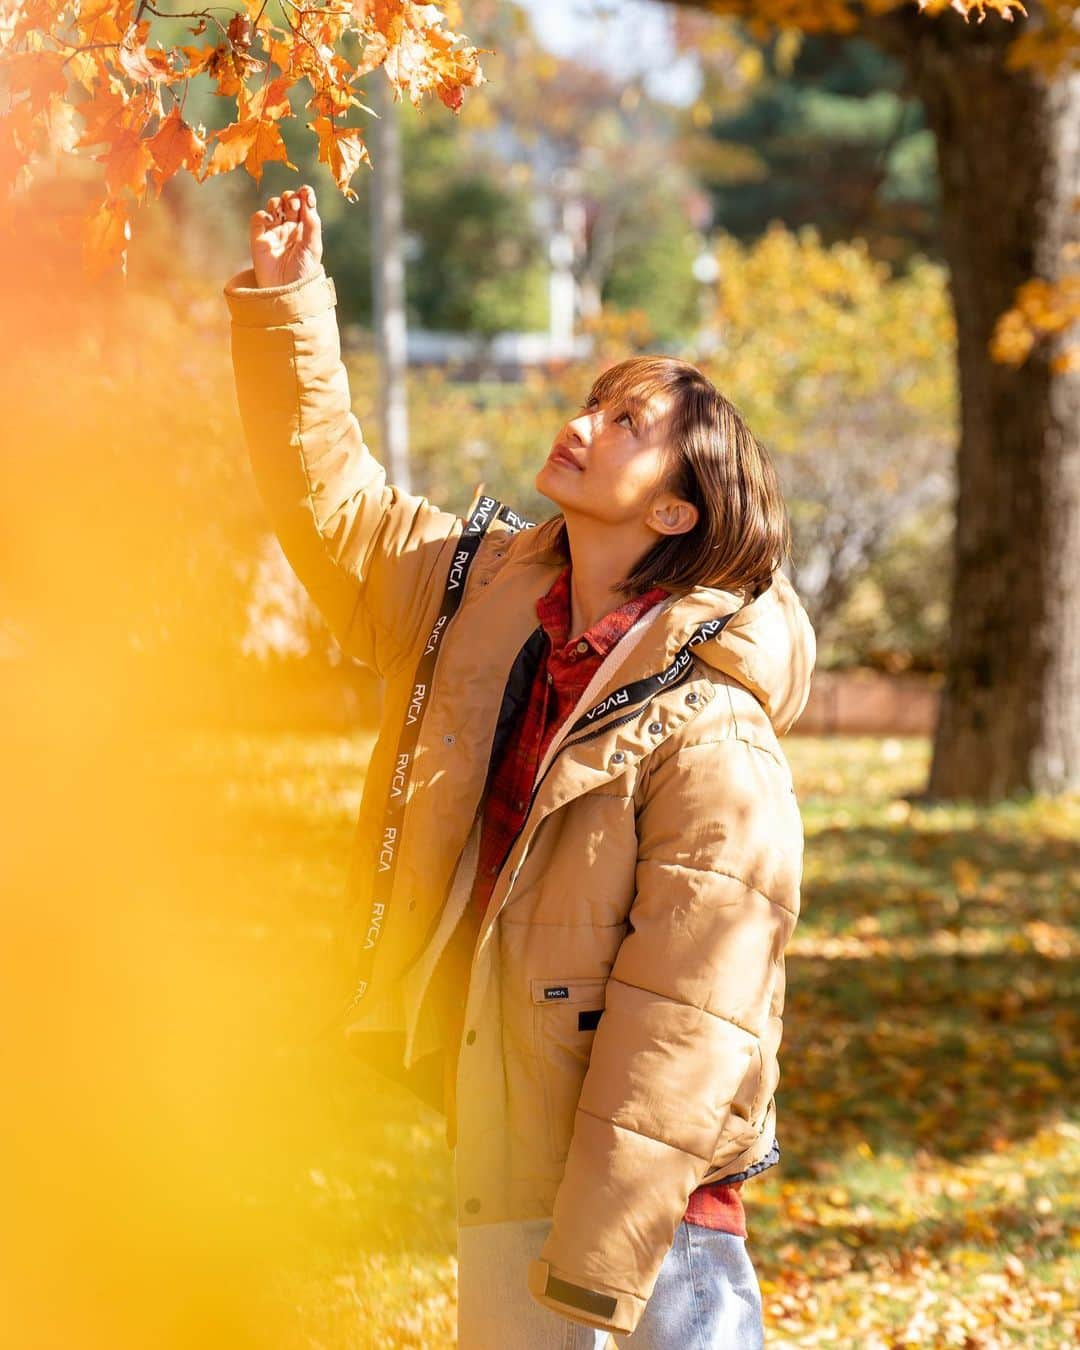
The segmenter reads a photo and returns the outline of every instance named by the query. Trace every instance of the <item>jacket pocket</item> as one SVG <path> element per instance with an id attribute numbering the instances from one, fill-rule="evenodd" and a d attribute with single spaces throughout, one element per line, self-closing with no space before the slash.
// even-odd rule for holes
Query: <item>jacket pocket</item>
<path id="1" fill-rule="evenodd" d="M 548 1159 L 556 1163 L 566 1161 L 575 1114 L 590 1056 L 595 1033 L 604 1010 L 606 977 L 564 979 L 533 978 L 530 985 L 533 1010 L 533 1040 L 543 1087 Z"/>

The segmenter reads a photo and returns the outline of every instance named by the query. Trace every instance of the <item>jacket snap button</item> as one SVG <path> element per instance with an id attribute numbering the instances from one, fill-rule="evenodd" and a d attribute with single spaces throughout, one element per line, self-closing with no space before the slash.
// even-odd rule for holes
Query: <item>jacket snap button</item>
<path id="1" fill-rule="evenodd" d="M 652 734 L 658 734 L 663 730 L 661 722 L 653 722 L 648 726 L 648 731 Z"/>
<path id="2" fill-rule="evenodd" d="M 686 704 L 694 704 L 698 701 L 699 695 L 695 692 L 691 692 L 686 695 Z"/>
<path id="3" fill-rule="evenodd" d="M 626 757 L 623 751 L 615 751 L 611 756 L 611 763 L 622 763 Z"/>
<path id="4" fill-rule="evenodd" d="M 443 736 L 444 743 L 448 746 L 454 745 L 456 739 L 454 733 L 448 733 Z"/>
<path id="5" fill-rule="evenodd" d="M 409 910 L 415 910 L 417 902 L 414 900 L 410 900 L 408 906 Z"/>
<path id="6" fill-rule="evenodd" d="M 468 1199 L 464 1206 L 467 1212 L 472 1213 L 477 1213 L 481 1207 L 481 1201 L 474 1197 Z"/>
<path id="7" fill-rule="evenodd" d="M 584 640 L 578 642 L 575 650 L 579 653 L 583 654 L 588 651 L 588 643 Z"/>
<path id="8" fill-rule="evenodd" d="M 476 1030 L 471 1030 L 467 1033 L 466 1042 L 468 1045 L 472 1045 L 476 1039 Z"/>

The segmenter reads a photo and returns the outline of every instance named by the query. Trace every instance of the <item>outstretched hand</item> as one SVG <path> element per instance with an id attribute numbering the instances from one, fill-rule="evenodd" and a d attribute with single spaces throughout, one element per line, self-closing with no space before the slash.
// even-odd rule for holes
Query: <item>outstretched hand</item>
<path id="1" fill-rule="evenodd" d="M 305 279 L 320 270 L 322 256 L 321 221 L 317 212 L 314 189 L 304 184 L 298 191 L 287 190 L 278 197 L 269 198 L 265 207 L 252 215 L 249 224 L 250 247 L 256 282 L 259 287 L 278 286 Z"/>

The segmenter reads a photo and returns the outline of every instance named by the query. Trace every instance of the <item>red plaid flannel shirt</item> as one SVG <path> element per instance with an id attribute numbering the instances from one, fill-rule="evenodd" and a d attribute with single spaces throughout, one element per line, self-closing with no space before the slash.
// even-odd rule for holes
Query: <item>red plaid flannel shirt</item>
<path id="1" fill-rule="evenodd" d="M 506 750 L 493 771 L 484 805 L 478 865 L 470 901 L 477 923 L 483 918 L 497 876 L 526 817 L 538 766 L 557 731 L 574 707 L 606 655 L 639 617 L 669 594 L 660 586 L 630 600 L 599 620 L 573 643 L 570 639 L 571 610 L 570 587 L 571 568 L 568 564 L 537 604 L 537 615 L 548 638 L 526 704 L 506 744 Z M 747 1237 L 745 1215 L 739 1192 L 742 1184 L 701 1186 L 690 1195 L 685 1220 L 694 1224 Z"/>

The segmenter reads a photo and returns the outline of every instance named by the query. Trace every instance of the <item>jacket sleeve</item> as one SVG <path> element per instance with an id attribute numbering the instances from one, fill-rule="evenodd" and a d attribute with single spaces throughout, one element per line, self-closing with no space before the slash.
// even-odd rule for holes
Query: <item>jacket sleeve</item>
<path id="1" fill-rule="evenodd" d="M 251 268 L 236 274 L 223 289 L 232 318 L 232 353 L 238 402 L 256 484 L 288 560 L 345 653 L 383 674 L 415 646 L 428 609 L 446 576 L 453 539 L 461 535 L 461 519 L 386 483 L 385 472 L 369 451 L 352 408 L 347 373 L 341 360 L 334 283 L 321 268 L 314 276 L 280 287 L 258 288 Z"/>
<path id="2" fill-rule="evenodd" d="M 575 1321 L 617 1332 L 634 1331 L 694 1188 L 757 1141 L 775 1083 L 775 1050 L 783 991 L 782 952 L 797 920 L 803 830 L 788 771 L 773 755 L 740 739 L 685 745 L 652 770 L 638 815 L 638 857 L 630 926 L 615 957 L 582 1088 L 550 1233 L 527 1275 L 534 1299 Z"/>

